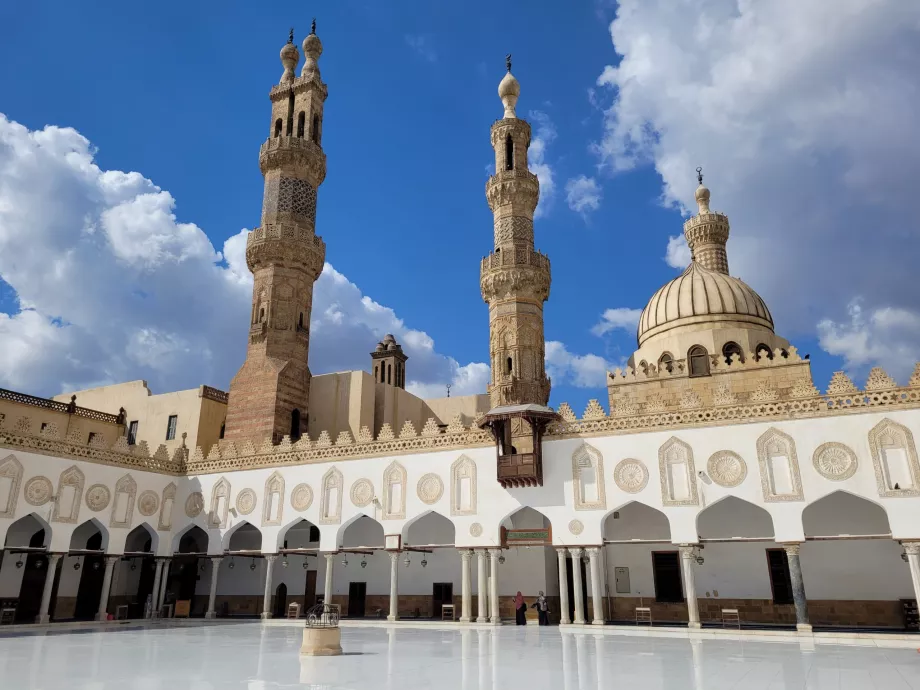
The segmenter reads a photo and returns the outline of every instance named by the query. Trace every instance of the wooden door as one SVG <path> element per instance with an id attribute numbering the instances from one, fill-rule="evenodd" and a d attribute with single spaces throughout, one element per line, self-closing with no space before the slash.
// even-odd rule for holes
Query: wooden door
<path id="1" fill-rule="evenodd" d="M 317 600 L 316 592 L 317 574 L 317 570 L 308 570 L 306 573 L 306 577 L 304 601 L 304 611 L 315 605 Z"/>
<path id="2" fill-rule="evenodd" d="M 366 588 L 366 582 L 351 582 L 349 585 L 348 610 L 348 618 L 363 618 L 365 615 Z"/>
<path id="3" fill-rule="evenodd" d="M 442 606 L 445 604 L 453 604 L 452 587 L 452 583 L 433 583 L 432 611 L 431 614 L 435 619 L 440 619 L 442 615 Z"/>

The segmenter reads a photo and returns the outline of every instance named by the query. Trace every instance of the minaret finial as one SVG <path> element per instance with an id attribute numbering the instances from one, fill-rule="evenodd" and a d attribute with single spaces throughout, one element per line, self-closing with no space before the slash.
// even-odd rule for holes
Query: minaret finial
<path id="1" fill-rule="evenodd" d="M 288 45 L 289 44 L 293 44 L 294 42 L 294 29 L 292 26 L 289 31 Z"/>
<path id="2" fill-rule="evenodd" d="M 506 68 L 509 73 L 511 72 L 512 62 L 512 54 L 508 53 L 505 57 Z"/>
<path id="3" fill-rule="evenodd" d="M 695 198 L 698 204 L 700 214 L 706 214 L 710 213 L 709 203 L 710 197 L 710 190 L 703 185 L 703 180 L 702 167 L 697 167 L 696 169 L 699 185 L 695 193 Z"/>
<path id="4" fill-rule="evenodd" d="M 314 35 L 316 34 L 316 21 L 315 16 L 312 20 L 311 25 L 311 34 Z"/>
<path id="5" fill-rule="evenodd" d="M 702 167 L 697 167 L 696 169 L 698 182 L 701 186 L 703 182 Z"/>

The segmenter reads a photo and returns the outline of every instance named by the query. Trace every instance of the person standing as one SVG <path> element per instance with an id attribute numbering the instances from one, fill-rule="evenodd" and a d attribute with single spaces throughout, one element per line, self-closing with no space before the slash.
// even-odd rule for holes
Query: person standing
<path id="1" fill-rule="evenodd" d="M 538 614 L 539 625 L 542 626 L 548 625 L 548 604 L 543 591 L 540 591 L 535 604 Z"/>
<path id="2" fill-rule="evenodd" d="M 522 594 L 519 590 L 515 597 L 516 621 L 516 625 L 526 625 L 526 617 L 525 619 L 526 605 Z"/>

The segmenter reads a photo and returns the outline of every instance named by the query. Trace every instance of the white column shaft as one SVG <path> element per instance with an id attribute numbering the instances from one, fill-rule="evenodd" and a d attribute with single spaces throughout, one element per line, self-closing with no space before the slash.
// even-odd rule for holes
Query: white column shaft
<path id="1" fill-rule="evenodd" d="M 487 623 L 487 609 L 488 593 L 486 570 L 488 555 L 487 550 L 477 550 L 477 608 L 478 610 L 477 623 Z"/>
<path id="2" fill-rule="evenodd" d="M 390 560 L 390 597 L 389 610 L 387 620 L 394 621 L 398 619 L 398 565 L 400 552 L 392 551 L 388 553 Z"/>
<path id="3" fill-rule="evenodd" d="M 576 547 L 569 549 L 572 559 L 573 588 L 574 596 L 574 625 L 585 625 L 584 612 L 584 598 L 581 567 L 581 560 L 584 549 Z"/>
<path id="4" fill-rule="evenodd" d="M 920 542 L 916 543 L 909 543 L 904 545 L 907 558 L 916 599 L 920 603 Z"/>
<path id="5" fill-rule="evenodd" d="M 571 623 L 569 615 L 568 581 L 566 564 L 567 558 L 567 550 L 561 547 L 557 552 L 559 576 L 560 606 L 560 625 L 567 625 Z"/>
<path id="6" fill-rule="evenodd" d="M 268 619 L 272 617 L 271 606 L 271 594 L 273 567 L 278 555 L 265 555 L 266 567 L 266 576 L 263 599 L 263 604 L 261 618 Z"/>
<path id="7" fill-rule="evenodd" d="M 40 612 L 36 620 L 37 623 L 50 623 L 50 618 L 49 612 L 52 592 L 58 563 L 63 554 L 50 554 L 48 558 L 46 577 L 42 596 Z"/>
<path id="8" fill-rule="evenodd" d="M 223 557 L 212 557 L 211 560 L 212 565 L 211 574 L 211 579 L 209 595 L 208 608 L 205 617 L 209 619 L 212 619 L 216 617 L 215 607 L 219 568 Z"/>
<path id="9" fill-rule="evenodd" d="M 692 546 L 680 546 L 680 552 L 684 583 L 685 595 L 688 611 L 688 628 L 700 628 L 700 623 L 697 596 L 695 587 L 694 570 L 695 555 Z"/>
<path id="10" fill-rule="evenodd" d="M 162 572 L 159 591 L 157 595 L 156 606 L 157 618 L 159 615 L 159 608 L 165 603 L 168 580 L 169 573 L 171 568 L 171 559 L 164 559 L 164 564 Z"/>
<path id="11" fill-rule="evenodd" d="M 489 549 L 491 564 L 490 598 L 491 616 L 491 624 L 500 626 L 501 622 L 499 600 L 498 578 L 500 549 Z"/>
<path id="12" fill-rule="evenodd" d="M 164 561 L 160 558 L 155 558 L 155 576 L 151 596 L 151 604 L 149 613 L 146 617 L 152 618 L 156 617 L 157 605 Z"/>
<path id="13" fill-rule="evenodd" d="M 115 564 L 121 558 L 117 556 L 107 556 L 105 559 L 105 568 L 98 609 L 96 616 L 96 621 L 105 621 L 107 618 L 107 609 L 111 585 L 113 571 Z"/>
<path id="14" fill-rule="evenodd" d="M 604 620 L 603 595 L 599 554 L 600 549 L 596 546 L 588 549 L 590 563 L 593 619 L 591 624 L 598 625 L 604 625 Z"/>
<path id="15" fill-rule="evenodd" d="M 332 553 L 326 553 L 325 555 L 326 565 L 324 583 L 324 605 L 331 605 L 333 596 L 333 579 L 334 559 L 336 554 Z"/>
<path id="16" fill-rule="evenodd" d="M 472 550 L 466 549 L 461 551 L 461 564 L 462 568 L 461 577 L 461 614 L 460 621 L 469 623 L 471 619 L 471 562 L 473 554 Z"/>

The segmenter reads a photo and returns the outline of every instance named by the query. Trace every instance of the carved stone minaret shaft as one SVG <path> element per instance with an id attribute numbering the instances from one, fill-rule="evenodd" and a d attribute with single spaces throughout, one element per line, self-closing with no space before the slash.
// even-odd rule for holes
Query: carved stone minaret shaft
<path id="1" fill-rule="evenodd" d="M 516 117 L 514 110 L 520 90 L 519 82 L 511 75 L 509 63 L 508 72 L 498 88 L 505 108 L 504 117 L 494 123 L 491 129 L 491 140 L 496 156 L 496 173 L 486 183 L 486 196 L 494 217 L 494 251 L 481 262 L 481 290 L 483 298 L 489 305 L 491 374 L 489 389 L 492 406 L 529 403 L 548 404 L 551 382 L 545 372 L 543 304 L 548 298 L 551 278 L 549 258 L 534 249 L 533 215 L 539 198 L 538 178 L 527 168 L 527 154 L 531 138 L 531 128 L 527 122 Z"/>
<path id="2" fill-rule="evenodd" d="M 684 225 L 684 234 L 691 252 L 692 259 L 705 268 L 719 273 L 729 274 L 726 246 L 730 230 L 728 218 L 724 214 L 712 212 L 709 207 L 710 190 L 702 185 L 702 171 L 698 169 L 699 186 L 696 191 L 695 196 L 699 209 L 699 214 L 688 219 Z"/>
<path id="3" fill-rule="evenodd" d="M 273 438 L 277 442 L 287 433 L 296 439 L 306 428 L 311 375 L 308 365 L 309 333 L 314 283 L 323 269 L 326 245 L 315 233 L 317 190 L 326 175 L 326 160 L 321 145 L 323 106 L 328 93 L 317 64 L 323 46 L 314 31 L 303 42 L 305 61 L 299 78 L 294 73 L 300 56 L 292 38 L 280 53 L 284 71 L 279 84 L 271 89 L 272 116 L 268 141 L 261 145 L 259 163 L 265 180 L 261 224 L 247 236 L 247 263 L 254 276 L 252 312 L 246 361 L 231 383 L 225 438 L 232 440 Z"/>

